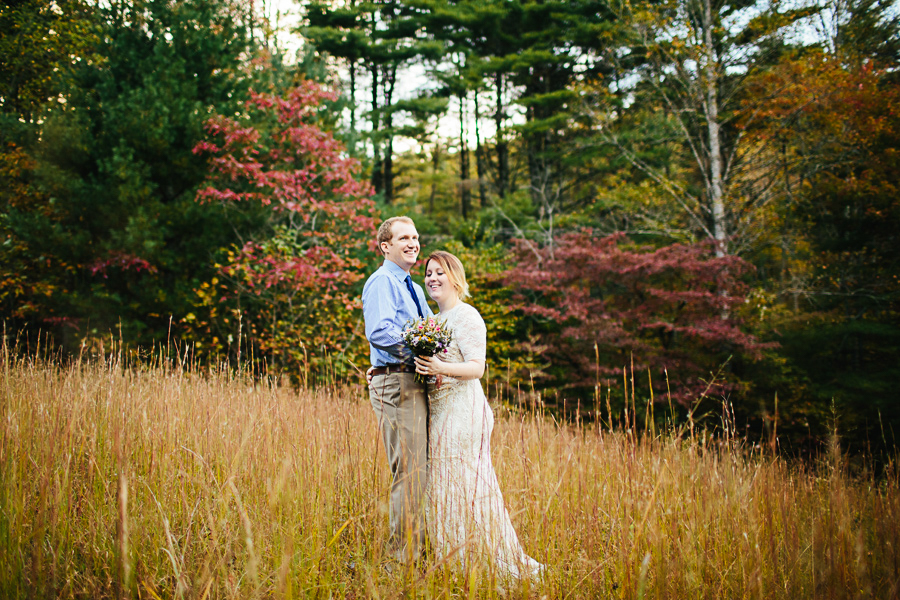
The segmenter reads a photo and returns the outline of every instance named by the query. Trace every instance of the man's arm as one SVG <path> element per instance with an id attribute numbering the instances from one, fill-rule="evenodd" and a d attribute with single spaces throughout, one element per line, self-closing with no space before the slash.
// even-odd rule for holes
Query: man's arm
<path id="1" fill-rule="evenodd" d="M 363 298 L 363 307 L 366 337 L 372 346 L 397 358 L 397 362 L 405 362 L 411 358 L 411 354 L 408 348 L 403 344 L 401 326 L 396 322 L 397 306 L 398 299 L 388 277 L 379 277 L 374 280 L 364 289 Z"/>

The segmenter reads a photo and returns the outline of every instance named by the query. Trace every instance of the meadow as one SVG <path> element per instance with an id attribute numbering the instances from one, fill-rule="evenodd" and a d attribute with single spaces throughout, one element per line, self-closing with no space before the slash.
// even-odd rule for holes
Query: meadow
<path id="1" fill-rule="evenodd" d="M 727 418 L 717 434 L 674 427 L 639 434 L 620 424 L 559 421 L 532 404 L 525 408 L 498 399 L 492 454 L 511 516 L 526 551 L 549 566 L 544 580 L 508 586 L 477 570 L 464 574 L 428 559 L 407 570 L 386 559 L 388 469 L 364 387 L 346 381 L 299 389 L 279 380 L 255 380 L 228 368 L 197 368 L 172 357 L 130 362 L 120 350 L 103 358 L 57 361 L 13 355 L 4 345 L 0 370 L 0 598 L 401 598 L 891 598 L 900 595 L 900 500 L 897 465 L 890 461 L 877 476 L 865 470 L 851 474 L 836 440 L 829 455 L 808 463 L 788 461 L 728 435 Z"/>

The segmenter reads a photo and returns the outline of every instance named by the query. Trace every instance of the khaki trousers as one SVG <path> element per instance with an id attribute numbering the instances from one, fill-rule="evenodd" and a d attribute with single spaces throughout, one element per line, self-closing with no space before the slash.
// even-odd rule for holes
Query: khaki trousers
<path id="1" fill-rule="evenodd" d="M 393 373 L 374 377 L 369 386 L 370 400 L 379 424 L 392 476 L 390 499 L 390 551 L 400 562 L 409 563 L 418 559 L 425 540 L 423 509 L 427 462 L 427 425 L 428 409 L 425 385 L 415 382 L 414 373 Z"/>

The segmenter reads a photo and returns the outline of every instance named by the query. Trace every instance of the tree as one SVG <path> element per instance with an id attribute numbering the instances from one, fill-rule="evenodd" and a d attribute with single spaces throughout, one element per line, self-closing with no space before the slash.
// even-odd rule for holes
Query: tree
<path id="1" fill-rule="evenodd" d="M 203 133 L 203 123 L 212 107 L 229 113 L 247 91 L 241 62 L 249 49 L 246 28 L 235 16 L 235 5 L 225 0 L 208 1 L 186 0 L 170 3 L 131 0 L 93 7 L 90 19 L 98 34 L 69 66 L 57 74 L 65 102 L 47 104 L 41 115 L 38 133 L 25 149 L 33 161 L 28 176 L 34 191 L 4 206 L 2 225 L 9 248 L 16 248 L 17 260 L 41 263 L 40 279 L 53 295 L 22 294 L 13 301 L 21 307 L 34 306 L 15 326 L 54 331 L 57 341 L 67 345 L 121 331 L 127 341 L 147 345 L 167 334 L 170 316 L 187 314 L 192 300 L 192 281 L 210 267 L 209 250 L 223 244 L 233 233 L 224 214 L 194 204 L 194 189 L 203 179 L 204 161 L 190 152 Z"/>
<path id="2" fill-rule="evenodd" d="M 896 233 L 900 227 L 900 118 L 895 107 L 900 106 L 900 92 L 891 69 L 879 67 L 875 60 L 861 61 L 855 49 L 849 57 L 814 51 L 786 60 L 754 83 L 754 92 L 772 98 L 748 135 L 780 155 L 781 217 L 790 224 L 791 239 L 775 269 L 779 279 L 768 283 L 787 308 L 768 325 L 803 386 L 796 394 L 779 396 L 786 405 L 802 405 L 804 420 L 817 435 L 827 436 L 832 405 L 839 409 L 844 433 L 861 444 L 879 421 L 888 429 L 900 420 L 894 387 L 898 376 L 896 356 L 900 348 L 900 282 L 900 247 Z"/>
<path id="3" fill-rule="evenodd" d="M 367 73 L 370 97 L 368 116 L 372 130 L 368 135 L 372 150 L 372 167 L 371 180 L 377 194 L 381 195 L 388 205 L 394 200 L 394 140 L 402 126 L 398 121 L 399 114 L 420 108 L 401 97 L 397 84 L 413 61 L 437 57 L 440 53 L 440 47 L 419 36 L 421 12 L 414 4 L 392 0 L 379 0 L 374 2 L 360 3 L 353 1 L 344 6 L 316 3 L 309 4 L 306 15 L 308 24 L 302 31 L 305 37 L 311 41 L 317 50 L 345 62 L 349 72 L 351 132 L 355 134 L 359 129 L 356 125 L 357 89 L 358 64 L 362 62 L 362 70 Z"/>
<path id="4" fill-rule="evenodd" d="M 671 201 L 678 204 L 693 235 L 713 241 L 718 256 L 746 253 L 765 232 L 765 208 L 774 200 L 763 150 L 746 143 L 744 130 L 765 100 L 745 94 L 747 78 L 770 66 L 784 49 L 783 32 L 788 25 L 811 14 L 813 9 L 775 4 L 764 9 L 752 0 L 726 4 L 715 0 L 673 0 L 668 2 L 635 4 L 630 16 L 635 35 L 628 58 L 639 81 L 630 90 L 630 107 L 621 102 L 622 89 L 616 90 L 619 101 L 598 105 L 608 111 L 607 115 L 592 114 L 601 123 L 602 139 L 618 148 L 629 161 L 664 190 Z M 692 177 L 671 177 L 671 161 L 655 162 L 647 153 L 654 146 L 669 147 L 670 157 L 677 162 L 682 154 L 690 163 Z M 621 115 L 637 112 L 637 129 L 627 129 L 633 122 Z M 656 126 L 642 127 L 656 120 Z"/>
<path id="5" fill-rule="evenodd" d="M 764 345 L 743 330 L 735 308 L 743 303 L 746 286 L 740 278 L 753 270 L 750 264 L 733 256 L 716 257 L 711 244 L 673 245 L 656 249 L 630 246 L 622 233 L 597 239 L 590 230 L 559 235 L 555 249 L 521 242 L 516 249 L 517 265 L 506 274 L 507 283 L 517 291 L 511 307 L 531 321 L 533 341 L 547 367 L 534 378 L 543 385 L 562 390 L 587 402 L 591 399 L 596 385 L 619 386 L 624 370 L 642 378 L 649 372 L 653 379 L 653 392 L 658 400 L 665 400 L 670 386 L 672 399 L 685 405 L 712 393 L 726 396 L 741 389 L 741 382 L 732 376 L 720 380 L 710 389 L 713 377 L 730 356 L 738 354 L 756 359 Z M 727 309 L 728 318 L 719 317 L 723 309 Z"/>
<path id="6" fill-rule="evenodd" d="M 24 0 L 16 2 L 6 2 L 0 9 L 0 106 L 0 113 L 30 123 L 48 101 L 57 97 L 61 91 L 61 79 L 69 70 L 74 58 L 82 54 L 92 41 L 88 8 L 82 0 L 60 0 L 56 2 L 45 0 Z M 4 129 L 8 128 L 12 121 L 4 122 Z"/>
<path id="7" fill-rule="evenodd" d="M 467 218 L 475 214 L 471 190 L 477 190 L 482 209 L 492 195 L 503 199 L 516 187 L 515 161 L 511 159 L 513 145 L 521 144 L 527 182 L 523 191 L 533 196 L 535 218 L 589 202 L 592 192 L 584 183 L 582 154 L 567 152 L 565 146 L 572 133 L 570 125 L 577 110 L 576 96 L 567 87 L 577 80 L 594 77 L 607 71 L 619 24 L 607 4 L 596 0 L 572 2 L 433 0 L 415 3 L 403 2 L 351 3 L 340 6 L 313 4 L 308 8 L 309 27 L 304 30 L 319 50 L 340 58 L 349 66 L 351 96 L 356 96 L 358 63 L 370 71 L 366 82 L 372 95 L 370 118 L 372 125 L 373 156 L 372 181 L 388 202 L 392 200 L 392 139 L 403 131 L 394 118 L 413 112 L 407 103 L 413 100 L 397 98 L 397 76 L 412 59 L 429 65 L 427 88 L 414 100 L 432 101 L 435 97 L 455 99 L 459 107 L 459 141 L 458 145 L 460 210 Z M 483 134 L 487 107 L 496 130 L 493 141 Z M 514 127 L 513 113 L 522 113 L 527 121 L 522 127 Z M 470 146 L 470 124 L 474 124 L 475 141 L 474 156 Z"/>
<path id="8" fill-rule="evenodd" d="M 818 13 L 817 31 L 825 52 L 833 56 L 839 56 L 850 65 L 860 67 L 865 63 L 871 61 L 882 67 L 889 67 L 897 64 L 900 59 L 900 16 L 893 5 L 886 0 L 827 0 L 823 5 L 823 10 Z"/>
<path id="9" fill-rule="evenodd" d="M 44 325 L 53 328 L 65 321 L 64 317 L 50 317 L 49 312 L 59 291 L 59 281 L 53 280 L 58 268 L 66 269 L 66 263 L 53 253 L 37 251 L 17 230 L 17 219 L 22 214 L 41 215 L 52 211 L 51 199 L 37 186 L 35 144 L 40 135 L 40 116 L 57 105 L 65 88 L 65 76 L 69 74 L 77 56 L 88 57 L 94 39 L 89 8 L 78 0 L 51 2 L 43 0 L 3 3 L 0 7 L 0 141 L 0 312 L 13 328 L 18 328 L 34 319 L 46 319 Z"/>
<path id="10" fill-rule="evenodd" d="M 370 185 L 358 181 L 359 162 L 344 155 L 345 148 L 314 122 L 324 100 L 337 100 L 335 95 L 306 79 L 284 97 L 254 92 L 246 105 L 244 119 L 217 115 L 206 124 L 210 139 L 197 145 L 194 152 L 210 156 L 211 169 L 206 184 L 197 192 L 197 202 L 219 204 L 234 212 L 264 210 L 266 217 L 262 227 L 250 233 L 248 239 L 227 249 L 214 277 L 197 289 L 204 316 L 199 319 L 192 313 L 187 319 L 205 352 L 231 351 L 239 359 L 244 342 L 254 351 L 243 354 L 266 360 L 270 368 L 290 366 L 294 372 L 309 373 L 309 367 L 327 364 L 328 354 L 349 353 L 360 364 L 367 349 L 356 328 L 360 307 L 359 288 L 372 247 L 372 233 L 377 225 Z"/>
<path id="11" fill-rule="evenodd" d="M 589 162 L 583 154 L 568 151 L 579 125 L 577 121 L 577 94 L 570 88 L 575 82 L 606 74 L 610 65 L 607 56 L 617 42 L 619 24 L 607 3 L 587 0 L 577 2 L 486 2 L 456 1 L 432 2 L 426 20 L 427 32 L 445 44 L 449 60 L 438 67 L 437 76 L 460 101 L 460 165 L 463 210 L 469 213 L 465 192 L 472 186 L 469 181 L 469 155 L 464 127 L 471 120 L 476 134 L 475 160 L 479 197 L 483 207 L 516 191 L 513 153 L 521 152 L 523 192 L 531 197 L 533 219 L 546 224 L 545 231 L 551 231 L 555 215 L 589 203 L 594 195 L 584 182 Z M 483 137 L 481 131 L 489 107 L 495 130 L 493 142 Z M 525 122 L 513 126 L 513 113 L 524 115 Z"/>

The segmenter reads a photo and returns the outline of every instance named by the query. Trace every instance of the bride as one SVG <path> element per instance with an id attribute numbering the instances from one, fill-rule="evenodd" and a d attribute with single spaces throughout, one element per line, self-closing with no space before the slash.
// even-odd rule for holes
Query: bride
<path id="1" fill-rule="evenodd" d="M 479 381 L 485 370 L 486 330 L 484 322 L 477 309 L 461 301 L 469 295 L 463 267 L 457 256 L 438 250 L 430 255 L 425 264 L 425 288 L 441 309 L 438 318 L 445 320 L 453 334 L 450 348 L 439 356 L 416 358 L 417 372 L 436 382 L 428 384 L 429 418 L 429 451 L 425 514 L 428 535 L 437 559 L 449 558 L 466 568 L 483 559 L 494 566 L 497 576 L 520 578 L 541 574 L 544 567 L 525 553 L 510 520 L 490 457 L 490 439 L 494 420 Z"/>

